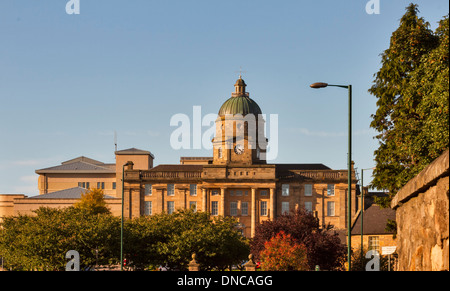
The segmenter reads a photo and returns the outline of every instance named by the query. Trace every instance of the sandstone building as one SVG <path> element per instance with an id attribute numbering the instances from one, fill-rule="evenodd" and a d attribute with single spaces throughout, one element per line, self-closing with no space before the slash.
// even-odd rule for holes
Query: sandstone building
<path id="1" fill-rule="evenodd" d="M 243 79 L 239 77 L 231 97 L 222 104 L 217 117 L 212 157 L 181 157 L 179 164 L 153 166 L 154 157 L 152 153 L 134 148 L 115 152 L 116 164 L 107 164 L 84 157 L 80 157 L 63 163 L 58 166 L 37 170 L 39 177 L 39 191 L 42 196 L 78 187 L 83 188 L 102 188 L 108 197 L 108 204 L 113 206 L 112 213 L 119 216 L 122 193 L 122 175 L 124 178 L 123 185 L 125 216 L 130 218 L 165 212 L 171 213 L 179 209 L 189 208 L 198 211 L 207 211 L 213 216 L 232 216 L 237 218 L 242 233 L 249 237 L 254 235 L 256 225 L 266 220 L 271 220 L 298 207 L 303 207 L 315 214 L 322 224 L 332 224 L 337 229 L 345 229 L 348 210 L 354 218 L 358 206 L 356 199 L 356 181 L 354 169 L 352 173 L 352 190 L 348 192 L 348 170 L 333 170 L 322 164 L 271 164 L 266 161 L 267 144 L 271 142 L 264 136 L 264 122 L 261 108 L 250 97 Z M 14 207 L 21 204 L 21 211 L 27 213 L 25 205 L 29 201 L 28 212 L 39 205 L 39 197 L 14 197 L 12 201 L 0 201 L 0 218 L 3 212 L 15 213 Z M 64 197 L 56 195 L 52 198 L 56 204 L 64 202 Z M 347 209 L 347 195 L 351 195 L 352 209 Z"/>

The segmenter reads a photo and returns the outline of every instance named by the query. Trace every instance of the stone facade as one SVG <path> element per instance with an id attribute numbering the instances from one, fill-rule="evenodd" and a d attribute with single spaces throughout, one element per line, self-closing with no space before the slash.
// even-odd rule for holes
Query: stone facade
<path id="1" fill-rule="evenodd" d="M 207 212 L 213 216 L 234 216 L 238 221 L 242 233 L 249 237 L 253 236 L 257 224 L 294 210 L 298 207 L 304 207 L 316 215 L 322 224 L 332 224 L 337 229 L 345 229 L 347 224 L 348 210 L 354 219 L 357 210 L 355 170 L 351 170 L 352 190 L 348 194 L 348 170 L 333 170 L 322 164 L 267 164 L 266 159 L 266 151 L 269 140 L 264 136 L 264 121 L 259 106 L 251 99 L 245 89 L 246 83 L 240 78 L 235 85 L 235 93 L 222 105 L 216 120 L 216 134 L 212 141 L 213 147 L 212 157 L 181 157 L 179 164 L 153 166 L 154 155 L 149 152 L 133 148 L 114 152 L 116 164 L 107 164 L 84 157 L 75 158 L 57 166 L 38 170 L 40 194 L 47 194 L 73 187 L 96 188 L 100 184 L 106 194 L 118 200 L 110 199 L 110 205 L 114 215 L 120 210 L 122 193 L 124 198 L 124 217 L 131 218 L 165 212 L 170 213 L 179 209 L 193 209 Z M 52 207 L 64 207 L 72 205 L 78 200 L 59 197 L 62 199 L 44 199 L 4 197 L 10 201 L 0 203 L 0 217 L 7 213 L 11 215 L 19 213 L 29 213 L 41 205 Z M 351 195 L 352 209 L 347 209 L 347 195 Z M 132 161 L 133 166 L 124 166 Z M 122 192 L 122 181 L 125 187 Z"/>
<path id="2" fill-rule="evenodd" d="M 408 270 L 415 271 L 434 271 L 449 270 L 449 151 L 447 150 L 444 154 L 432 163 L 414 178 L 407 183 L 397 194 L 392 201 L 391 207 L 396 209 L 398 257 L 398 266 L 397 270 L 404 271 Z"/>
<path id="3" fill-rule="evenodd" d="M 351 193 L 352 209 L 347 209 L 348 185 L 348 170 L 333 170 L 322 164 L 266 164 L 266 149 L 269 141 L 264 135 L 264 121 L 259 106 L 249 98 L 249 93 L 245 91 L 246 83 L 240 77 L 235 86 L 235 92 L 222 106 L 217 117 L 215 136 L 213 140 L 213 157 L 180 158 L 181 165 L 160 165 L 147 170 L 133 168 L 125 171 L 124 187 L 125 215 L 130 218 L 191 208 L 209 213 L 213 216 L 236 216 L 243 234 L 251 238 L 255 233 L 256 225 L 267 220 L 274 220 L 278 216 L 294 210 L 298 207 L 304 207 L 315 214 L 322 224 L 332 224 L 338 229 L 346 229 L 348 211 L 354 216 L 358 207 L 356 199 L 356 182 L 354 168 L 351 173 L 352 187 Z"/>

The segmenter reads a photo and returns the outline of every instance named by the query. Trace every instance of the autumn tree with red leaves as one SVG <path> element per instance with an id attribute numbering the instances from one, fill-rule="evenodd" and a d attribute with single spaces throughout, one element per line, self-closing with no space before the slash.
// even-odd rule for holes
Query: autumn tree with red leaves
<path id="1" fill-rule="evenodd" d="M 299 244 L 292 238 L 290 234 L 286 234 L 283 230 L 264 244 L 264 250 L 260 253 L 262 270 L 267 271 L 303 271 L 308 270 L 307 253 L 307 249 L 303 244 Z"/>
<path id="2" fill-rule="evenodd" d="M 261 260 L 261 254 L 265 248 L 265 244 L 282 231 L 286 234 L 289 234 L 294 243 L 306 246 L 307 261 L 311 271 L 318 264 L 322 270 L 343 270 L 346 259 L 346 245 L 342 244 L 337 234 L 333 231 L 331 226 L 321 226 L 318 219 L 310 212 L 300 207 L 296 211 L 279 216 L 275 221 L 266 221 L 260 224 L 256 228 L 255 235 L 250 244 L 251 252 L 256 260 Z"/>

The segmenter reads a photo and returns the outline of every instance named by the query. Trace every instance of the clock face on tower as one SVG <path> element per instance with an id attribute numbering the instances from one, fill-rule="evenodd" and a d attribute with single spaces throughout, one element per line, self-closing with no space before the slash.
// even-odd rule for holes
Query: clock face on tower
<path id="1" fill-rule="evenodd" d="M 236 154 L 240 155 L 244 153 L 244 146 L 239 144 L 235 146 L 234 150 Z"/>

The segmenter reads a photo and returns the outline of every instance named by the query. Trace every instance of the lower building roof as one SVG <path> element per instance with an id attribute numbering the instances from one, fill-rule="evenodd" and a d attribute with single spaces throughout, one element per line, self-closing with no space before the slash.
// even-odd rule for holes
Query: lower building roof
<path id="1" fill-rule="evenodd" d="M 381 208 L 378 204 L 373 204 L 364 211 L 363 218 L 363 233 L 368 235 L 373 234 L 391 234 L 394 233 L 390 231 L 386 231 L 386 228 L 388 220 L 396 221 L 396 211 L 390 208 Z M 352 228 L 352 235 L 361 235 L 361 214 L 360 212 Z"/>
<path id="2" fill-rule="evenodd" d="M 58 191 L 46 194 L 39 195 L 37 196 L 27 198 L 29 199 L 79 199 L 81 198 L 81 194 L 85 194 L 88 190 L 88 189 L 80 187 L 73 187 L 75 188 L 71 188 Z M 111 198 L 117 198 L 108 195 L 104 195 L 104 198 L 110 199 Z"/>

